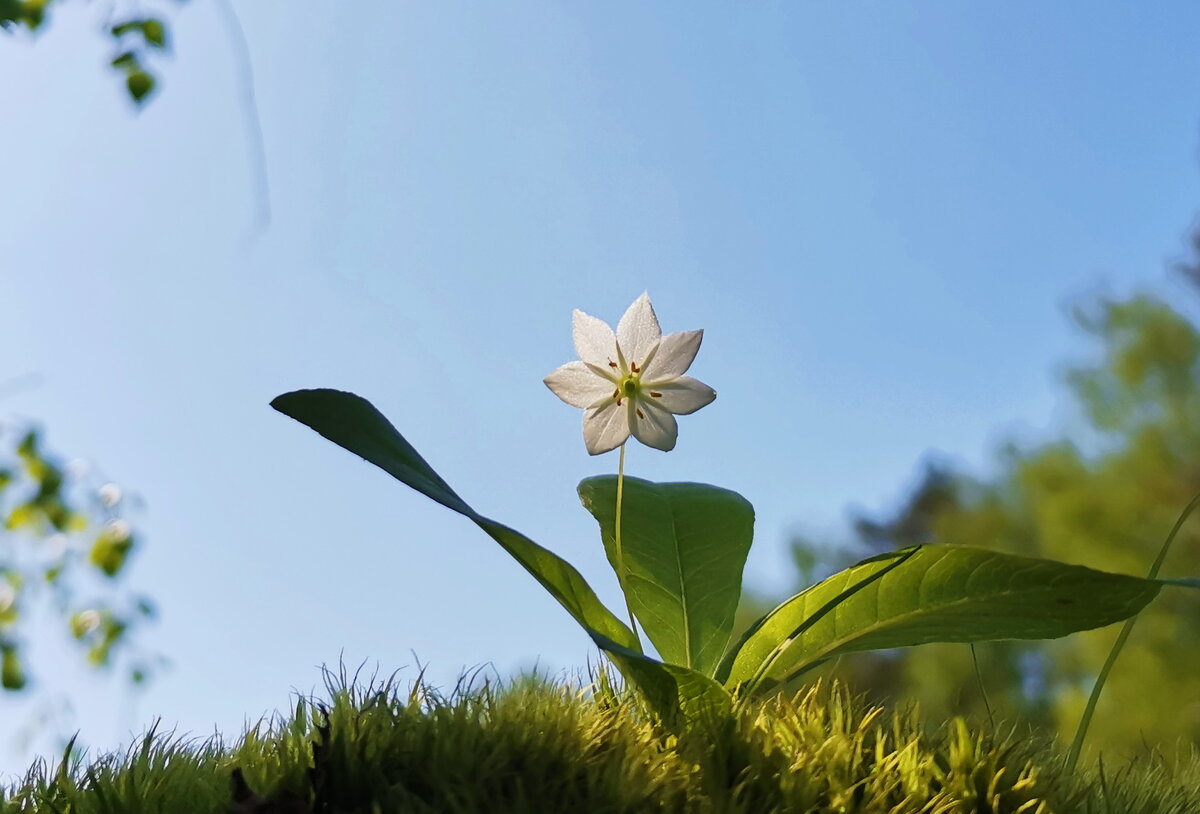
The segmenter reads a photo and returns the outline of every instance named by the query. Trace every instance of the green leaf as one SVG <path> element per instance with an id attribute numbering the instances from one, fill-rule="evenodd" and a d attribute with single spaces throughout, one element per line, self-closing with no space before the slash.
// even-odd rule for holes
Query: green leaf
<path id="1" fill-rule="evenodd" d="M 143 35 L 146 42 L 153 47 L 162 48 L 166 47 L 166 38 L 165 27 L 161 20 L 150 18 L 143 21 L 142 28 Z"/>
<path id="2" fill-rule="evenodd" d="M 98 617 L 94 611 L 80 611 L 71 615 L 68 621 L 70 630 L 72 635 L 75 639 L 81 639 L 92 631 L 98 623 Z"/>
<path id="3" fill-rule="evenodd" d="M 1052 561 L 1015 556 L 976 548 L 939 545 L 914 547 L 866 560 L 813 586 L 781 604 L 751 629 L 718 672 L 728 688 L 750 683 L 750 691 L 765 689 L 843 653 L 903 647 L 935 642 L 974 642 L 1008 639 L 1047 639 L 1104 626 L 1137 614 L 1161 590 L 1158 582 Z"/>
<path id="4" fill-rule="evenodd" d="M 26 684 L 26 679 L 18 650 L 14 646 L 8 645 L 0 646 L 0 686 L 7 690 L 19 690 L 24 688 Z"/>
<path id="5" fill-rule="evenodd" d="M 128 91 L 132 99 L 139 104 L 143 102 L 146 98 L 155 88 L 156 82 L 153 76 L 143 71 L 134 71 L 129 74 L 126 79 L 126 83 Z"/>
<path id="6" fill-rule="evenodd" d="M 50 0 L 0 0 L 0 27 L 7 31 L 15 23 L 23 24 L 32 31 L 38 29 L 45 19 L 45 7 Z"/>
<path id="7" fill-rule="evenodd" d="M 162 21 L 156 18 L 145 18 L 132 20 L 115 25 L 110 29 L 113 36 L 119 38 L 127 34 L 137 32 L 141 34 L 145 42 L 154 47 L 163 48 L 166 44 L 166 37 L 165 26 Z"/>
<path id="8" fill-rule="evenodd" d="M 128 71 L 135 71 L 140 69 L 140 63 L 136 54 L 127 50 L 116 57 L 110 63 L 112 67 Z"/>
<path id="9" fill-rule="evenodd" d="M 577 570 L 564 560 L 512 529 L 479 514 L 459 497 L 382 414 L 366 400 L 354 394 L 326 389 L 296 391 L 279 396 L 270 403 L 273 408 L 306 425 L 334 443 L 376 465 L 410 487 L 471 520 L 505 549 L 553 596 L 590 635 L 598 634 L 636 652 L 640 652 L 640 646 L 631 630 L 604 606 Z"/>
<path id="10" fill-rule="evenodd" d="M 729 714 L 733 708 L 732 697 L 722 686 L 709 677 L 687 667 L 661 662 L 618 644 L 599 634 L 592 633 L 592 639 L 618 666 L 626 679 L 636 687 L 658 716 L 670 727 L 678 729 Z"/>
<path id="11" fill-rule="evenodd" d="M 23 437 L 19 443 L 16 450 L 19 457 L 27 463 L 31 460 L 36 459 L 38 454 L 38 435 L 36 430 L 29 430 Z"/>
<path id="12" fill-rule="evenodd" d="M 89 553 L 89 562 L 98 568 L 108 577 L 114 577 L 123 569 L 134 542 L 132 536 L 126 535 L 122 536 L 114 535 L 110 530 L 106 529 L 97 536 Z"/>
<path id="13" fill-rule="evenodd" d="M 583 506 L 597 519 L 610 564 L 619 573 L 633 611 L 665 662 L 686 666 L 711 677 L 728 643 L 741 593 L 743 570 L 752 540 L 754 515 L 751 504 L 735 492 L 699 483 L 656 483 L 635 478 L 625 478 L 622 505 L 622 554 L 624 573 L 618 568 L 614 541 L 615 525 L 616 477 L 610 475 L 585 479 L 577 489 Z"/>

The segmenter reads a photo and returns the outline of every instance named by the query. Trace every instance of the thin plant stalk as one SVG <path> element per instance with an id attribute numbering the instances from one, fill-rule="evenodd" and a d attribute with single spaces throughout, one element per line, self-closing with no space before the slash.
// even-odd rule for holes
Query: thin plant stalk
<path id="1" fill-rule="evenodd" d="M 1067 762 L 1068 771 L 1073 771 L 1078 763 L 1087 731 L 1100 695 L 1117 658 L 1130 635 L 1138 617 L 1134 615 L 1125 622 L 1098 676 L 1087 703 L 1068 755 Z M 1174 540 L 1188 518 L 1200 505 L 1200 494 L 1196 494 L 1181 514 L 1165 540 L 1147 575 L 1148 580 L 1156 578 Z"/>
<path id="2" fill-rule="evenodd" d="M 622 516 L 623 490 L 626 444 L 622 443 L 620 447 L 615 512 L 615 529 L 614 548 L 618 581 L 624 597 L 631 629 L 640 646 L 640 637 L 630 603 L 630 599 L 626 588 L 625 571 L 622 543 Z"/>
<path id="3" fill-rule="evenodd" d="M 970 643 L 970 650 L 972 657 L 975 672 L 978 684 L 989 721 L 990 733 L 994 734 L 996 730 L 993 714 L 976 651 L 975 643 Z"/>

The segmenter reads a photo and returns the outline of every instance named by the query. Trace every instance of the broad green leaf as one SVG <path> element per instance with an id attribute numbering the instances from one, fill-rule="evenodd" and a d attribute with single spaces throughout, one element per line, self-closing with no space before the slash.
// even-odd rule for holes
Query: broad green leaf
<path id="1" fill-rule="evenodd" d="M 471 520 L 505 549 L 553 596 L 590 635 L 599 634 L 633 651 L 640 651 L 640 646 L 631 630 L 604 606 L 577 570 L 564 560 L 516 531 L 477 513 L 454 492 L 383 415 L 366 400 L 354 394 L 328 389 L 294 391 L 280 396 L 271 402 L 271 406 L 314 430 L 329 440 L 379 467 L 410 487 Z"/>
<path id="2" fill-rule="evenodd" d="M 727 715 L 732 709 L 732 698 L 725 689 L 711 678 L 687 667 L 661 662 L 618 644 L 599 634 L 592 633 L 593 640 L 618 666 L 628 682 L 635 686 L 657 714 L 667 723 L 677 728 Z"/>
<path id="3" fill-rule="evenodd" d="M 735 492 L 699 483 L 658 483 L 626 477 L 622 501 L 622 579 L 630 606 L 665 662 L 683 665 L 711 677 L 727 646 L 741 593 L 743 570 L 752 540 L 754 515 L 752 505 Z M 614 543 L 615 525 L 616 476 L 603 476 L 586 479 L 577 488 L 584 507 L 597 519 L 610 564 L 619 571 Z"/>
<path id="4" fill-rule="evenodd" d="M 751 630 L 719 673 L 729 688 L 751 682 L 750 691 L 778 683 L 829 658 L 849 652 L 904 647 L 935 642 L 973 642 L 1007 639 L 1049 639 L 1110 624 L 1137 614 L 1160 591 L 1160 583 L 1136 577 L 1113 574 L 1059 562 L 1015 556 L 976 548 L 941 545 L 916 547 L 864 561 L 817 584 L 781 604 Z"/>

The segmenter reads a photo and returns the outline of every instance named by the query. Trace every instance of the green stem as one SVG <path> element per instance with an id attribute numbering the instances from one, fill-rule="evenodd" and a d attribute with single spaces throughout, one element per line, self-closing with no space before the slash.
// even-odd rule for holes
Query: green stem
<path id="1" fill-rule="evenodd" d="M 615 538 L 614 543 L 618 580 L 626 603 L 628 616 L 631 630 L 640 647 L 641 643 L 635 619 L 631 608 L 629 594 L 626 586 L 624 561 L 622 543 L 622 511 L 624 474 L 626 446 L 624 442 L 620 447 L 615 512 Z"/>
<path id="2" fill-rule="evenodd" d="M 996 730 L 994 718 L 976 651 L 975 644 L 970 642 L 970 649 L 973 661 L 976 677 L 988 718 L 990 730 L 989 736 L 994 735 Z"/>
<path id="3" fill-rule="evenodd" d="M 1137 618 L 1136 614 L 1125 622 L 1098 676 L 1087 703 L 1068 755 L 1067 764 L 1068 771 L 1074 771 L 1081 754 L 1083 743 L 1101 692 L 1120 652 L 1130 635 Z M 1155 579 L 1175 538 L 1187 519 L 1200 505 L 1200 494 L 1197 494 L 1186 507 L 1171 530 L 1147 574 L 1147 579 Z"/>

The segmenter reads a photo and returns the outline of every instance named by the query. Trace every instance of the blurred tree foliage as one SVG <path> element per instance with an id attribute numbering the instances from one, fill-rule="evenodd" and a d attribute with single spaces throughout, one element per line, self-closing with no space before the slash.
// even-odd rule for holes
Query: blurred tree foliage
<path id="1" fill-rule="evenodd" d="M 49 609 L 49 618 L 75 643 L 88 664 L 99 669 L 120 663 L 134 685 L 146 680 L 152 661 L 134 650 L 130 638 L 139 625 L 155 615 L 151 601 L 124 588 L 120 581 L 138 537 L 123 513 L 129 499 L 116 484 L 99 482 L 84 463 L 65 465 L 44 450 L 38 429 L 8 423 L 0 427 L 0 673 L 0 685 L 6 690 L 19 690 L 27 686 L 30 641 L 37 639 L 46 623 L 34 610 Z"/>
<path id="2" fill-rule="evenodd" d="M 41 635 L 43 625 L 33 610 L 44 604 L 93 668 L 108 668 L 119 662 L 134 685 L 144 682 L 157 661 L 136 650 L 131 635 L 156 613 L 148 598 L 125 589 L 120 581 L 138 537 L 122 511 L 129 501 L 115 483 L 98 484 L 83 468 L 66 466 L 43 449 L 40 432 L 32 426 L 0 427 L 0 688 L 19 691 L 28 683 L 29 642 Z M 119 0 L 105 7 L 106 20 L 102 34 L 112 42 L 111 67 L 123 78 L 129 97 L 139 106 L 147 101 L 158 85 L 150 66 L 156 57 L 170 49 L 169 27 L 161 16 L 148 14 L 139 2 Z M 0 0 L 0 30 L 38 34 L 45 28 L 52 11 L 66 5 L 62 0 Z"/>
<path id="3" fill-rule="evenodd" d="M 129 97 L 139 105 L 148 100 L 159 83 L 150 66 L 155 54 L 164 53 L 169 47 L 168 27 L 160 16 L 148 15 L 141 11 L 136 3 L 130 3 L 127 9 L 118 4 L 109 7 L 109 19 L 105 32 L 113 44 L 112 68 L 123 78 Z M 0 27 L 7 31 L 22 29 L 37 33 L 46 23 L 52 8 L 66 5 L 60 0 L 0 0 Z"/>
<path id="4" fill-rule="evenodd" d="M 1129 574 L 1144 574 L 1183 507 L 1200 489 L 1200 332 L 1181 310 L 1149 294 L 1123 300 L 1099 298 L 1074 310 L 1074 320 L 1100 351 L 1094 363 L 1069 369 L 1064 380 L 1080 419 L 1076 434 L 1031 447 L 1010 442 L 1000 449 L 995 474 L 980 479 L 944 462 L 926 463 L 916 488 L 896 511 L 879 517 L 860 515 L 854 520 L 852 545 L 833 545 L 827 540 L 797 539 L 793 549 L 803 587 L 814 580 L 819 562 L 835 569 L 868 554 L 918 543 L 971 544 L 1019 554 L 1048 557 Z M 1106 687 L 1089 735 L 1089 745 L 1126 750 L 1147 742 L 1200 741 L 1200 608 L 1191 592 L 1168 590 L 1143 614 Z M 1050 642 L 1007 642 L 977 646 L 982 683 L 998 719 L 1047 727 L 1069 742 L 1095 678 L 1118 632 L 1112 627 Z M 831 668 L 860 690 L 877 699 L 914 696 L 931 716 L 962 712 L 986 719 L 983 695 L 968 645 L 933 645 L 842 660 Z M 1193 575 L 1200 571 L 1200 522 L 1193 522 L 1178 536 L 1163 575 Z M 1200 272 L 1182 269 L 1199 284 Z"/>

